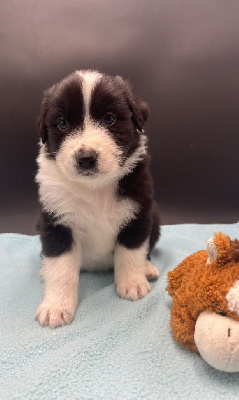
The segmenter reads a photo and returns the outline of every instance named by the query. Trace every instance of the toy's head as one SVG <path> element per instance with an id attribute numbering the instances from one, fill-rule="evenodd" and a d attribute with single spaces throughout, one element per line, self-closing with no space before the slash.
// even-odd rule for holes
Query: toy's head
<path id="1" fill-rule="evenodd" d="M 214 237 L 209 239 L 207 243 L 207 257 L 206 264 L 192 274 L 190 281 L 188 283 L 188 290 L 194 292 L 192 303 L 189 305 L 192 314 L 196 319 L 200 313 L 205 310 L 209 310 L 223 316 L 229 316 L 239 321 L 239 242 L 236 240 L 232 241 L 229 237 L 221 233 L 217 233 Z"/>
<path id="2" fill-rule="evenodd" d="M 214 237 L 209 239 L 207 243 L 207 251 L 200 251 L 186 258 L 174 271 L 170 272 L 168 278 L 169 284 L 167 289 L 173 298 L 171 325 L 174 337 L 185 347 L 199 352 L 206 361 L 215 368 L 225 371 L 232 372 L 239 371 L 239 240 L 232 241 L 229 237 L 221 233 L 217 233 Z"/>
<path id="3" fill-rule="evenodd" d="M 221 234 L 217 234 L 214 238 L 210 238 L 207 243 L 208 260 L 207 261 L 208 274 L 210 278 L 205 288 L 208 292 L 211 284 L 211 291 L 209 299 L 210 303 L 207 311 L 202 311 L 196 322 L 195 328 L 194 339 L 199 352 L 204 359 L 212 366 L 220 370 L 231 372 L 239 371 L 239 273 L 239 241 L 231 241 L 228 236 Z"/>

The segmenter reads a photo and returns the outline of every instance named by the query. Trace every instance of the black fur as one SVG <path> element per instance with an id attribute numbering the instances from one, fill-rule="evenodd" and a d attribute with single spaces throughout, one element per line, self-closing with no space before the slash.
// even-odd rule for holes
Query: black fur
<path id="1" fill-rule="evenodd" d="M 42 104 L 41 111 L 38 121 L 38 127 L 42 141 L 42 142 L 47 144 L 48 157 L 54 158 L 63 140 L 70 130 L 82 127 L 84 116 L 84 108 L 82 90 L 80 80 L 74 73 L 59 83 L 53 86 L 45 92 Z M 64 117 L 69 122 L 70 128 L 63 132 L 58 129 L 58 119 Z"/>
<path id="2" fill-rule="evenodd" d="M 147 106 L 145 102 L 134 99 L 129 86 L 126 82 L 116 77 L 104 76 L 96 86 L 92 95 L 92 99 L 90 113 L 94 120 L 102 124 L 102 119 L 105 113 L 110 112 L 116 116 L 116 121 L 113 125 L 108 127 L 108 129 L 112 134 L 116 143 L 124 150 L 124 160 L 132 154 L 138 146 L 140 137 L 139 130 L 142 130 L 143 124 L 147 118 Z"/>
<path id="3" fill-rule="evenodd" d="M 157 205 L 153 199 L 153 184 L 149 168 L 149 157 L 147 157 L 139 163 L 131 173 L 127 175 L 119 182 L 118 193 L 119 197 L 127 197 L 135 201 L 139 204 L 139 210 L 136 219 L 132 220 L 127 226 L 122 229 L 118 236 L 118 242 L 127 247 L 128 248 L 135 248 L 140 247 L 145 240 L 149 237 L 149 249 L 148 258 L 152 249 L 159 237 L 160 232 L 159 227 L 159 214 Z"/>
<path id="4" fill-rule="evenodd" d="M 54 216 L 42 210 L 40 219 L 37 227 L 40 232 L 40 234 L 42 245 L 42 255 L 49 257 L 55 257 L 59 256 L 64 253 L 68 252 L 72 249 L 73 241 L 72 232 L 70 228 L 59 224 Z"/>

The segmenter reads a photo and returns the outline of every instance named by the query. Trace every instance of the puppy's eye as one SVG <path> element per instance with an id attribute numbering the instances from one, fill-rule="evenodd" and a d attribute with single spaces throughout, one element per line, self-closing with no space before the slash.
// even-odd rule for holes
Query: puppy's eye
<path id="1" fill-rule="evenodd" d="M 58 119 L 58 128 L 63 131 L 67 129 L 68 129 L 69 125 L 69 124 L 65 118 L 63 117 L 62 117 Z"/>
<path id="2" fill-rule="evenodd" d="M 116 119 L 117 118 L 113 115 L 115 114 L 110 113 L 106 113 L 103 117 L 103 119 L 102 120 L 105 125 L 111 126 L 115 123 Z"/>
<path id="3" fill-rule="evenodd" d="M 219 312 L 219 315 L 223 316 L 227 316 L 227 313 L 223 312 Z"/>

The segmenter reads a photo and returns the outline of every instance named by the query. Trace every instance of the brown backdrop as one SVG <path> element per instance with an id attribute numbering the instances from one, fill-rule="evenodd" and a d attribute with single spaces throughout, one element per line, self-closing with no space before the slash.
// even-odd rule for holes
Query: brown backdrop
<path id="1" fill-rule="evenodd" d="M 38 139 L 35 124 L 43 90 L 75 69 L 86 68 L 95 68 L 111 74 L 119 74 L 131 79 L 137 93 L 150 103 L 151 114 L 147 127 L 153 160 L 152 165 L 157 197 L 161 204 L 162 223 L 191 222 L 233 222 L 239 220 L 239 181 L 238 177 L 239 127 L 239 0 L 187 0 L 104 0 L 80 0 L 16 1 L 2 0 L 0 4 L 0 78 L 1 82 L 0 151 L 0 231 L 14 231 L 26 233 L 34 233 L 35 216 L 37 208 L 36 187 L 33 182 Z"/>

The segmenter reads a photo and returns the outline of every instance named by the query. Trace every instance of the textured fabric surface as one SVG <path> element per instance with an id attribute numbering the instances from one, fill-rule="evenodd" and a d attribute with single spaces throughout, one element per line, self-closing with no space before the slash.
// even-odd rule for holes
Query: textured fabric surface
<path id="1" fill-rule="evenodd" d="M 152 283 L 152 292 L 144 299 L 134 302 L 120 299 L 116 294 L 113 282 L 113 273 L 97 274 L 81 273 L 79 294 L 80 304 L 75 319 L 71 325 L 52 330 L 48 328 L 43 328 L 33 319 L 36 309 L 42 299 L 43 287 L 39 276 L 40 262 L 40 243 L 38 235 L 33 237 L 15 234 L 0 234 L 0 296 L 1 300 L 0 315 L 1 332 L 0 339 L 0 400 L 15 399 L 29 400 L 40 399 L 83 399 L 130 399 L 192 399 L 229 400 L 238 398 L 239 382 L 239 373 L 232 374 L 220 372 L 207 365 L 201 357 L 182 348 L 173 340 L 169 325 L 171 299 L 165 290 L 168 271 L 174 268 L 183 258 L 196 251 L 205 248 L 207 239 L 218 231 L 222 231 L 234 238 L 239 236 L 239 223 L 228 225 L 185 225 L 163 226 L 162 235 L 152 259 L 162 275 L 157 282 Z"/>

